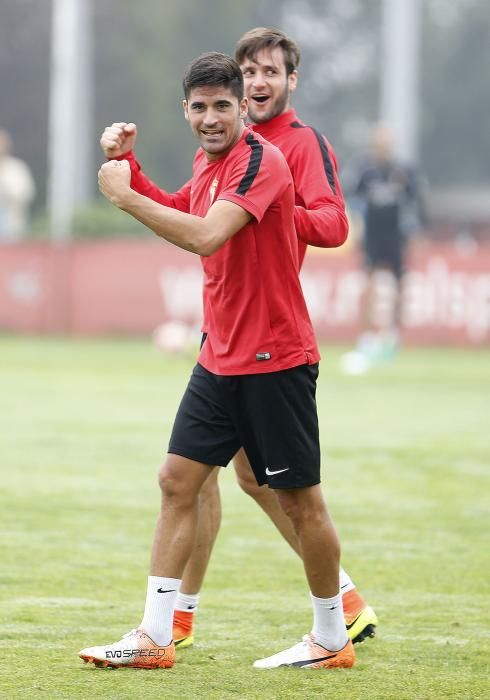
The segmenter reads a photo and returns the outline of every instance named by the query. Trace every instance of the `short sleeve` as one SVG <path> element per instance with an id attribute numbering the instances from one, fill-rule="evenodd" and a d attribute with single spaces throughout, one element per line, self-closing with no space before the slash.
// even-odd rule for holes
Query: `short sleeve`
<path id="1" fill-rule="evenodd" d="M 249 148 L 244 148 L 234 163 L 226 182 L 217 199 L 230 201 L 240 206 L 251 214 L 259 223 L 269 207 L 292 182 L 292 178 L 286 162 L 280 151 L 273 146 L 258 140 L 252 133 L 246 137 L 245 142 Z"/>

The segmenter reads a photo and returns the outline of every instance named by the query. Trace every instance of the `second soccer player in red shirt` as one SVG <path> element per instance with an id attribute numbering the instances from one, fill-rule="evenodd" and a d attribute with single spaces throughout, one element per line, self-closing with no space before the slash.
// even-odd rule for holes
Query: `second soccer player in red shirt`
<path id="1" fill-rule="evenodd" d="M 290 103 L 291 93 L 296 91 L 300 53 L 298 45 L 280 30 L 260 27 L 247 32 L 237 43 L 235 57 L 242 70 L 248 104 L 248 116 L 254 130 L 279 148 L 286 158 L 293 177 L 295 189 L 295 226 L 298 239 L 298 260 L 301 267 L 308 245 L 323 247 L 337 247 L 345 242 L 349 230 L 340 183 L 338 179 L 336 156 L 330 144 L 323 135 L 300 120 Z M 199 602 L 199 595 L 215 538 L 219 529 L 221 512 L 217 471 L 207 480 L 200 497 L 200 525 L 196 544 L 184 574 L 175 612 L 174 638 L 180 648 L 193 644 L 195 616 Z M 268 515 L 291 547 L 300 555 L 298 539 L 289 519 L 285 515 L 273 491 L 258 485 L 255 479 L 245 452 L 242 448 L 233 460 L 239 484 L 246 493 L 252 497 Z M 346 625 L 349 635 L 354 642 L 360 642 L 376 633 L 377 618 L 373 610 L 364 600 L 346 572 L 340 568 L 340 584 Z"/>

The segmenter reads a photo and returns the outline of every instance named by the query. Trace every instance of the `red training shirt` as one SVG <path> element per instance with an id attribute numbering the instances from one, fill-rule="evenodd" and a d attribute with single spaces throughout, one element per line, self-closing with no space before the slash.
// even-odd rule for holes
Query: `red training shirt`
<path id="1" fill-rule="evenodd" d="M 322 247 L 337 247 L 345 242 L 348 232 L 348 222 L 345 211 L 345 205 L 337 173 L 337 163 L 335 153 L 326 138 L 316 130 L 299 120 L 293 108 L 264 123 L 250 127 L 280 149 L 286 159 L 292 174 L 295 190 L 295 225 L 299 242 L 299 264 L 303 262 L 307 245 Z"/>
<path id="2" fill-rule="evenodd" d="M 169 194 L 154 185 L 142 172 L 132 153 L 123 155 L 130 163 L 132 173 L 131 188 L 163 204 L 204 218 L 213 201 L 224 199 L 237 204 L 253 215 L 253 219 L 210 257 L 201 257 L 204 274 L 203 298 L 205 325 L 208 334 L 198 359 L 201 366 L 218 375 L 237 375 L 273 372 L 304 364 L 314 364 L 320 359 L 298 276 L 297 239 L 293 221 L 294 211 L 294 188 L 290 172 L 280 151 L 246 127 L 240 139 L 230 152 L 219 159 L 209 162 L 203 150 L 199 148 L 194 161 L 193 178 L 176 193 Z"/>

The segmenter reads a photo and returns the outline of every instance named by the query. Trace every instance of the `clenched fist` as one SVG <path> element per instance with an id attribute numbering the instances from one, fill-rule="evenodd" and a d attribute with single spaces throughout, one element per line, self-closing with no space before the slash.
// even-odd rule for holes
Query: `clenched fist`
<path id="1" fill-rule="evenodd" d="M 130 191 L 131 172 L 129 164 L 127 160 L 113 160 L 103 164 L 99 170 L 98 177 L 99 190 L 105 197 L 115 205 L 119 207 L 123 206 L 125 197 Z"/>
<path id="2" fill-rule="evenodd" d="M 120 123 L 114 123 L 110 126 L 105 128 L 100 140 L 100 144 L 104 153 L 107 158 L 115 158 L 125 154 L 133 149 L 137 138 L 137 126 L 133 123 L 118 122 Z"/>

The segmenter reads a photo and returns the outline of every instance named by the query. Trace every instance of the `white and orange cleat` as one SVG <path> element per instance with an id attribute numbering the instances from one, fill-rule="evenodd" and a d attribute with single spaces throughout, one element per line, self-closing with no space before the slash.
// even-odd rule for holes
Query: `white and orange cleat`
<path id="1" fill-rule="evenodd" d="M 147 669 L 168 668 L 173 667 L 175 660 L 175 646 L 173 642 L 167 646 L 158 646 L 141 628 L 125 634 L 121 640 L 110 645 L 85 648 L 79 652 L 79 657 L 86 663 L 92 663 L 99 667 L 110 667 L 114 668 L 127 667 Z"/>
<path id="2" fill-rule="evenodd" d="M 306 669 L 351 668 L 355 662 L 355 654 L 352 642 L 350 639 L 344 647 L 337 651 L 331 651 L 315 642 L 311 635 L 305 635 L 303 641 L 290 648 L 269 657 L 254 662 L 254 668 L 263 669 L 270 669 L 282 667 L 295 667 Z"/>

